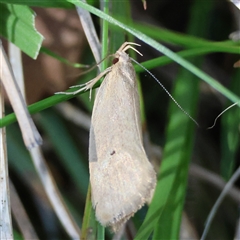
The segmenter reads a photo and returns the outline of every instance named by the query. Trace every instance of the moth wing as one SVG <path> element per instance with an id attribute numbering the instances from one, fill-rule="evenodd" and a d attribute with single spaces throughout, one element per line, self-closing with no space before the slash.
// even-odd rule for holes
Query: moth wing
<path id="1" fill-rule="evenodd" d="M 148 201 L 151 199 L 156 183 L 156 177 L 152 166 L 148 160 L 142 144 L 139 105 L 139 98 L 137 90 L 135 73 L 131 65 L 127 75 L 121 71 L 122 67 L 114 68 L 105 78 L 98 92 L 95 102 L 92 118 L 92 125 L 90 131 L 89 159 L 91 188 L 92 188 L 92 198 L 93 206 L 96 211 L 96 216 L 103 226 L 111 226 L 115 229 L 129 218 Z"/>

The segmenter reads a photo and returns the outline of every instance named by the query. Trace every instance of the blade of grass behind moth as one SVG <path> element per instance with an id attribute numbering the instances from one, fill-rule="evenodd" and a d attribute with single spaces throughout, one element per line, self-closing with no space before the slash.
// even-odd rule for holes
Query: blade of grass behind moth
<path id="1" fill-rule="evenodd" d="M 100 62 L 101 58 L 100 51 L 101 53 L 101 46 L 95 29 L 90 13 L 86 10 L 78 6 L 76 6 L 77 12 L 79 16 L 82 26 L 89 44 L 95 59 L 97 63 Z M 85 2 L 87 1 L 83 0 L 81 1 Z"/>
<path id="2" fill-rule="evenodd" d="M 1 68 L 2 74 L 0 77 L 8 96 L 15 113 L 19 123 L 25 144 L 28 149 L 39 145 L 42 141 L 41 137 L 36 128 L 28 111 L 25 103 L 15 79 L 13 72 L 9 63 L 1 42 L 0 43 L 0 58 L 2 61 Z"/>
<path id="3" fill-rule="evenodd" d="M 234 106 L 234 107 L 230 109 L 226 112 L 223 114 L 221 124 L 222 127 L 221 132 L 222 137 L 221 138 L 221 174 L 224 179 L 227 180 L 231 177 L 237 163 L 236 155 L 239 148 L 240 140 L 239 128 L 240 116 L 240 109 L 238 106 Z M 236 69 L 231 82 L 230 89 L 238 95 L 240 96 L 240 81 L 239 83 L 240 75 L 240 70 Z M 227 102 L 228 106 L 231 104 L 228 100 Z"/>
<path id="4" fill-rule="evenodd" d="M 8 169 L 8 160 L 6 146 L 6 139 L 5 128 L 1 128 L 0 131 L 0 199 L 1 203 L 0 216 L 0 226 L 1 224 L 0 233 L 0 239 L 9 239 L 9 240 L 13 239 L 12 224 L 11 214 L 10 201 L 9 190 Z M 4 104 L 3 87 L 1 81 L 0 82 L 0 117 L 1 119 L 4 115 Z"/>
<path id="5" fill-rule="evenodd" d="M 82 226 L 81 239 L 84 240 L 93 240 L 97 239 L 97 230 L 96 225 L 95 214 L 92 208 L 91 197 L 91 188 L 89 184 L 89 186 L 86 201 L 85 205 L 84 214 L 84 220 Z"/>
<path id="6" fill-rule="evenodd" d="M 110 39 L 108 48 L 108 52 L 111 54 L 115 53 L 120 46 L 126 41 L 125 35 L 125 31 L 122 29 L 117 28 L 110 24 L 108 24 L 109 30 L 109 39 Z M 117 15 L 124 16 L 128 19 L 129 19 L 130 13 L 130 9 L 129 2 L 127 1 L 111 1 L 111 4 L 110 15 L 114 16 Z M 131 41 L 131 38 L 130 40 L 128 35 L 128 41 Z M 124 3 L 124 7 L 123 5 Z"/>
<path id="7" fill-rule="evenodd" d="M 101 55 L 102 59 L 107 56 L 109 48 L 108 46 L 109 44 L 108 40 L 109 36 L 109 23 L 103 19 L 101 19 L 101 43 L 102 41 Z M 103 12 L 107 14 L 109 14 L 109 1 L 107 0 L 103 0 L 105 1 L 100 1 L 100 7 Z M 107 67 L 107 61 L 103 61 L 100 68 L 102 73 Z M 114 4 L 113 1 L 112 4 Z"/>
<path id="8" fill-rule="evenodd" d="M 202 48 L 202 49 L 207 47 L 212 49 L 212 51 L 217 51 L 218 49 L 222 49 L 223 51 L 235 53 L 239 53 L 240 52 L 236 50 L 239 49 L 239 48 L 237 43 L 232 41 L 226 40 L 228 41 L 213 41 L 207 40 L 203 38 L 198 37 L 181 33 L 179 33 L 163 28 L 143 23 L 134 23 L 130 25 L 130 26 L 142 32 L 148 36 L 156 40 L 170 44 L 170 43 L 174 45 L 189 48 Z"/>

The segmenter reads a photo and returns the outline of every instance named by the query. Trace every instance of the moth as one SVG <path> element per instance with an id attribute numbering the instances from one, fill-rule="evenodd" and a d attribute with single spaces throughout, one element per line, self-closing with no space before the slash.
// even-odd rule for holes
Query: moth
<path id="1" fill-rule="evenodd" d="M 142 131 L 140 115 L 140 103 L 137 85 L 136 74 L 129 56 L 125 51 L 130 48 L 141 54 L 131 45 L 139 45 L 131 42 L 125 42 L 114 55 L 113 65 L 106 70 L 94 79 L 90 81 L 82 88 L 74 93 L 85 90 L 91 90 L 94 85 L 102 76 L 106 75 L 97 93 L 95 100 L 92 114 L 89 144 L 89 163 L 92 204 L 98 221 L 104 226 L 110 226 L 114 232 L 118 231 L 130 217 L 134 215 L 144 204 L 150 202 L 152 198 L 156 184 L 156 174 L 151 164 L 148 159 L 143 146 Z"/>

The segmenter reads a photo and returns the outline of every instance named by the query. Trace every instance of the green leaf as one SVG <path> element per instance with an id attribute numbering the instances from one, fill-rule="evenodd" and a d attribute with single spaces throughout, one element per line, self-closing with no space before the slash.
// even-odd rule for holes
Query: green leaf
<path id="1" fill-rule="evenodd" d="M 33 11 L 29 7 L 25 6 L 8 4 L 4 4 L 0 3 L 1 14 L 0 15 L 0 34 L 4 37 L 9 41 L 13 43 L 21 49 L 21 50 L 34 59 L 36 59 L 38 55 L 43 39 L 43 37 L 35 28 L 35 15 Z"/>

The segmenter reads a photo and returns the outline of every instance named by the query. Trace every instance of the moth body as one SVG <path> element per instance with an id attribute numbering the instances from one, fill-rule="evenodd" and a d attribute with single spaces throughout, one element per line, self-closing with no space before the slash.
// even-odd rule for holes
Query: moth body
<path id="1" fill-rule="evenodd" d="M 97 220 L 104 226 L 110 226 L 115 232 L 147 202 L 151 201 L 156 183 L 156 174 L 146 155 L 142 141 L 142 135 L 140 113 L 140 105 L 135 71 L 132 65 L 131 60 L 125 52 L 128 48 L 132 48 L 129 44 L 125 44 L 115 53 L 115 64 L 109 69 L 107 74 L 98 91 L 95 101 L 92 116 L 90 133 L 89 154 L 90 179 L 92 195 L 92 203 L 96 213 Z"/>

